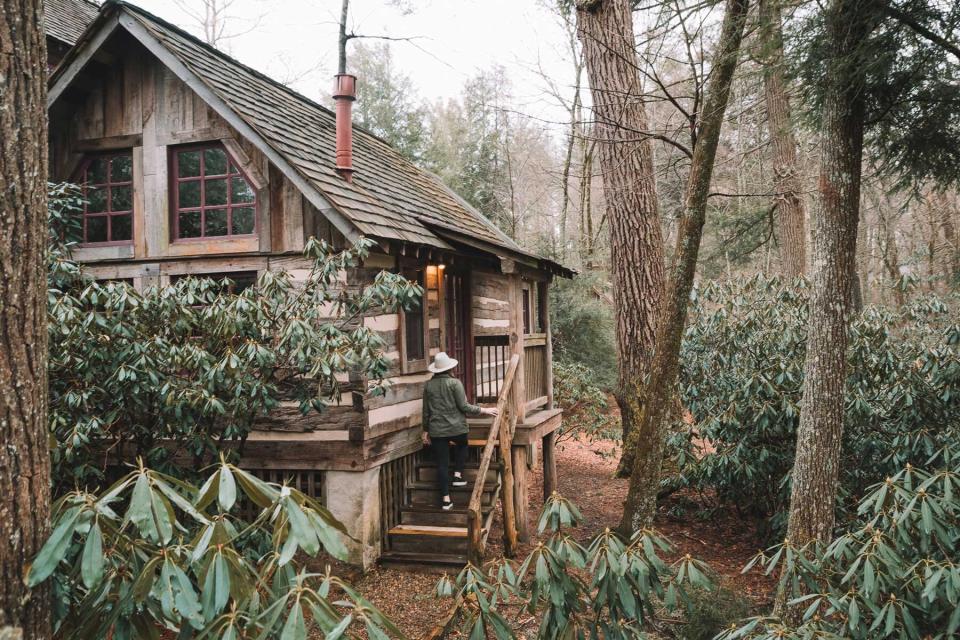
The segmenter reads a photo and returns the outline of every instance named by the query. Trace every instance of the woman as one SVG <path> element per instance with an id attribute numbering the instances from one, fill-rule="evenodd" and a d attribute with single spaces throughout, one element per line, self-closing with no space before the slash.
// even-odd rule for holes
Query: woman
<path id="1" fill-rule="evenodd" d="M 462 487 L 468 485 L 463 476 L 468 444 L 468 429 L 465 416 L 497 416 L 499 411 L 468 404 L 462 383 L 449 373 L 459 364 L 457 360 L 449 357 L 445 352 L 439 352 L 428 368 L 434 376 L 425 383 L 422 414 L 424 430 L 424 443 L 430 445 L 437 468 L 437 480 L 439 493 L 442 497 L 441 506 L 443 510 L 450 510 L 453 506 L 449 493 L 449 486 Z M 451 483 L 449 476 L 449 442 L 455 445 L 453 478 Z"/>

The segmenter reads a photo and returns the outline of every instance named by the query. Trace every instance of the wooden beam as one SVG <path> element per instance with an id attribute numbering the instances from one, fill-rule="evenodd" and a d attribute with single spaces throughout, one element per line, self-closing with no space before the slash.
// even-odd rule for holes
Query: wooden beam
<path id="1" fill-rule="evenodd" d="M 549 402 L 549 396 L 545 395 L 533 399 L 525 403 L 525 409 L 526 413 L 530 413 L 534 410 L 541 407 L 545 407 Z"/>
<path id="2" fill-rule="evenodd" d="M 97 52 L 105 42 L 116 30 L 119 24 L 118 16 L 115 15 L 106 21 L 91 38 L 79 46 L 68 65 L 57 69 L 54 83 L 49 88 L 47 98 L 47 110 L 52 107 L 76 77 L 94 57 Z"/>
<path id="3" fill-rule="evenodd" d="M 503 463 L 503 493 L 502 500 L 504 527 L 504 551 L 506 556 L 510 558 L 515 557 L 518 546 L 518 531 L 516 525 L 516 513 L 517 509 L 516 498 L 514 491 L 514 479 L 511 450 L 512 446 L 512 436 L 516 427 L 516 415 L 511 412 L 509 424 L 505 421 L 500 422 L 499 439 L 501 446 L 501 456 Z M 482 481 L 482 478 L 478 478 L 478 482 Z"/>
<path id="4" fill-rule="evenodd" d="M 545 333 L 546 361 L 545 365 L 546 369 L 546 384 L 547 399 L 546 409 L 554 409 L 554 381 L 553 362 L 552 339 L 552 331 L 550 319 L 550 310 L 549 295 L 550 281 L 540 283 L 541 311 L 541 328 Z"/>
<path id="5" fill-rule="evenodd" d="M 517 416 L 518 422 L 523 423 L 526 416 L 526 390 L 524 372 L 525 365 L 523 311 L 523 299 L 522 280 L 519 274 L 509 275 L 508 290 L 510 305 L 510 338 L 511 354 L 519 356 L 520 361 L 514 383 L 513 406 Z"/>
<path id="6" fill-rule="evenodd" d="M 542 440 L 543 478 L 543 484 L 544 504 L 548 500 L 553 493 L 557 490 L 557 475 L 555 451 L 556 445 L 556 431 L 552 431 L 543 436 Z"/>
<path id="7" fill-rule="evenodd" d="M 131 134 L 129 135 L 121 135 L 102 138 L 79 140 L 75 145 L 76 151 L 99 151 L 119 149 L 124 149 L 142 146 L 142 134 Z"/>
<path id="8" fill-rule="evenodd" d="M 526 446 L 512 446 L 511 451 L 514 480 L 513 483 L 516 508 L 516 525 L 519 541 L 528 542 L 530 538 L 528 486 L 528 455 Z"/>

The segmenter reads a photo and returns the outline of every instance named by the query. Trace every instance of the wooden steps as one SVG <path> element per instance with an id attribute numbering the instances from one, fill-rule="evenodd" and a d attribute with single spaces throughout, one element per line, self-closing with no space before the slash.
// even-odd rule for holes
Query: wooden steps
<path id="1" fill-rule="evenodd" d="M 467 487 L 450 487 L 450 495 L 455 507 L 445 512 L 440 505 L 441 495 L 435 483 L 437 468 L 432 460 L 424 460 L 417 463 L 411 480 L 405 483 L 405 500 L 399 511 L 399 523 L 387 531 L 386 546 L 381 555 L 381 563 L 405 568 L 433 570 L 446 569 L 454 570 L 466 564 L 468 540 L 467 510 L 479 469 L 478 462 L 468 461 L 464 471 Z M 491 515 L 499 494 L 502 466 L 498 463 L 491 465 L 485 476 L 481 504 L 481 509 L 485 520 Z"/>

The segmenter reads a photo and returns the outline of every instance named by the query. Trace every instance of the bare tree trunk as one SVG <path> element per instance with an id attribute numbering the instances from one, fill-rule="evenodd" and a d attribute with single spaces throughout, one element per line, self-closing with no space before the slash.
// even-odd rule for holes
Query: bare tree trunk
<path id="1" fill-rule="evenodd" d="M 346 48 L 350 37 L 346 32 L 349 7 L 349 0 L 342 0 L 341 15 L 339 24 L 338 45 L 338 74 L 345 74 L 347 65 L 346 58 Z"/>
<path id="2" fill-rule="evenodd" d="M 580 197 L 580 254 L 581 262 L 587 271 L 595 267 L 594 244 L 594 235 L 592 215 L 593 161 L 594 146 L 587 143 L 585 134 L 581 139 L 581 154 Z"/>
<path id="3" fill-rule="evenodd" d="M 50 591 L 46 584 L 29 592 L 25 585 L 25 566 L 38 553 L 48 533 L 50 494 L 50 471 L 47 416 L 46 238 L 47 234 L 47 181 L 46 47 L 42 22 L 43 6 L 41 0 L 1 0 L 0 5 L 0 199 L 0 637 L 31 640 L 50 637 Z"/>
<path id="4" fill-rule="evenodd" d="M 584 65 L 582 52 L 577 47 L 575 28 L 567 21 L 570 52 L 574 60 L 574 92 L 572 102 L 568 109 L 569 117 L 569 130 L 562 172 L 562 201 L 560 221 L 560 246 L 559 257 L 561 262 L 565 261 L 567 252 L 567 235 L 568 220 L 571 201 L 571 170 L 573 162 L 575 148 L 583 143 L 581 115 L 582 93 L 582 78 Z"/>
<path id="5" fill-rule="evenodd" d="M 642 388 L 653 350 L 657 317 L 662 296 L 664 274 L 662 241 L 654 173 L 652 143 L 640 133 L 647 129 L 647 115 L 643 104 L 631 9 L 629 0 L 577 0 L 577 26 L 590 82 L 605 200 L 610 229 L 611 263 L 619 358 L 617 400 L 620 407 L 625 441 L 639 414 Z"/>
<path id="6" fill-rule="evenodd" d="M 620 529 L 625 535 L 650 525 L 654 518 L 669 415 L 674 405 L 674 392 L 679 363 L 679 353 L 686 320 L 688 303 L 694 280 L 715 159 L 734 74 L 737 65 L 749 0 L 727 0 L 720 38 L 705 97 L 703 112 L 685 192 L 683 215 L 680 224 L 671 276 L 657 328 L 657 351 L 651 366 L 650 378 L 639 423 L 631 437 L 636 451 Z"/>
<path id="7" fill-rule="evenodd" d="M 872 28 L 871 16 L 864 12 L 864 0 L 832 0 L 825 10 L 828 62 L 820 138 L 822 142 L 819 183 L 819 204 L 815 224 L 808 341 L 805 361 L 802 405 L 793 474 L 787 539 L 792 546 L 799 547 L 811 542 L 827 542 L 833 534 L 843 426 L 844 394 L 852 281 L 855 274 L 857 231 L 859 216 L 865 105 L 861 88 L 862 68 L 856 55 Z M 787 614 L 783 593 L 779 595 L 776 613 Z"/>
<path id="8" fill-rule="evenodd" d="M 775 199 L 779 212 L 782 269 L 785 276 L 792 278 L 805 274 L 806 266 L 806 235 L 805 212 L 801 194 L 801 184 L 796 140 L 794 135 L 790 101 L 784 71 L 782 20 L 779 0 L 759 0 L 759 15 L 762 43 L 761 48 L 765 96 L 769 132 L 772 145 Z"/>

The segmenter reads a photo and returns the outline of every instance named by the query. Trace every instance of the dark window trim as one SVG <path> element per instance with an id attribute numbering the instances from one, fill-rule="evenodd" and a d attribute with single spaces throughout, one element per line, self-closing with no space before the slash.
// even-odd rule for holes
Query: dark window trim
<path id="1" fill-rule="evenodd" d="M 408 359 L 407 334 L 407 320 L 408 312 L 403 309 L 399 309 L 398 338 L 398 350 L 400 354 L 401 372 L 407 374 L 425 371 L 430 361 L 429 330 L 429 303 L 426 284 L 426 269 L 428 265 L 424 263 L 412 263 L 399 265 L 399 273 L 408 279 L 416 272 L 418 281 L 424 291 L 421 302 L 423 358 Z"/>
<path id="2" fill-rule="evenodd" d="M 252 276 L 253 281 L 243 288 L 255 285 L 260 273 L 257 269 L 244 269 L 244 270 L 226 271 L 221 271 L 206 273 L 199 273 L 195 272 L 175 274 L 170 274 L 170 285 L 174 284 L 179 280 L 187 278 L 208 279 L 220 281 L 227 277 L 234 282 L 228 289 L 227 294 L 236 294 L 235 288 L 238 283 L 237 280 L 241 277 L 248 277 Z"/>
<path id="3" fill-rule="evenodd" d="M 132 245 L 136 232 L 134 215 L 135 197 L 133 158 L 133 148 L 124 148 L 95 153 L 86 153 L 75 174 L 75 179 L 81 186 L 84 201 L 82 215 L 81 241 L 77 245 L 82 248 L 93 247 L 126 246 Z M 131 236 L 129 240 L 109 240 L 101 242 L 87 242 L 87 223 L 89 218 L 105 217 L 107 221 L 107 232 L 108 238 L 112 236 L 112 218 L 122 216 L 130 216 Z M 131 163 L 131 179 L 128 181 L 112 182 L 112 158 L 129 155 Z M 106 188 L 106 211 L 102 212 L 88 213 L 87 209 L 88 205 L 87 198 L 88 190 L 90 186 Z M 131 191 L 131 209 L 117 212 L 111 211 L 112 205 L 112 187 L 129 186 Z M 86 179 L 86 173 L 92 163 L 99 159 L 108 159 L 108 169 L 107 182 L 90 184 Z"/>
<path id="4" fill-rule="evenodd" d="M 257 238 L 260 219 L 260 195 L 255 183 L 234 158 L 225 145 L 218 141 L 202 142 L 168 147 L 169 191 L 171 219 L 171 243 L 186 243 L 251 238 Z M 180 215 L 181 211 L 179 204 L 179 183 L 193 181 L 200 182 L 200 207 L 186 207 L 182 211 L 201 211 L 200 223 L 201 235 L 197 237 L 179 238 Z M 227 187 L 227 205 L 205 205 L 205 183 L 208 177 L 212 179 L 226 179 Z M 206 210 L 227 209 L 227 235 L 204 235 Z M 227 173 L 209 176 L 205 175 L 205 157 L 202 151 L 215 148 L 222 150 L 227 156 Z M 233 208 L 254 208 L 253 232 L 247 234 L 231 234 Z M 179 154 L 188 151 L 200 151 L 201 175 L 184 178 L 179 177 Z M 232 187 L 232 177 L 241 176 L 247 183 L 253 193 L 253 201 L 245 203 L 231 203 Z M 236 169 L 236 173 L 230 172 L 230 165 Z"/>

